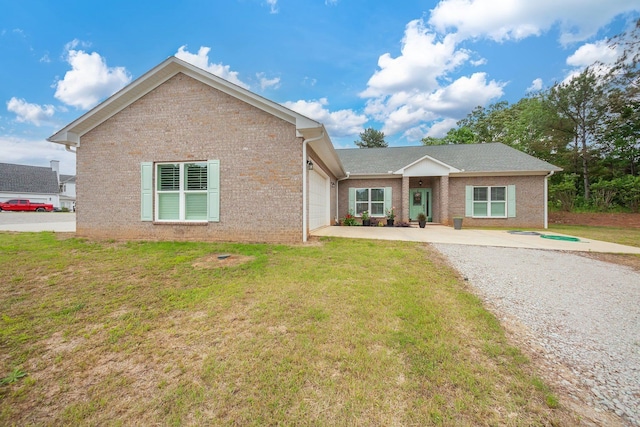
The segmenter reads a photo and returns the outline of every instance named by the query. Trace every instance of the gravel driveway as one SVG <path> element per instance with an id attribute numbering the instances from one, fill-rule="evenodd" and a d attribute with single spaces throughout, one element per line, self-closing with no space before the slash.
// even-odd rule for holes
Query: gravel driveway
<path id="1" fill-rule="evenodd" d="M 511 318 L 523 326 L 530 341 L 530 348 L 539 350 L 547 367 L 556 366 L 553 381 L 567 390 L 571 396 L 580 389 L 588 391 L 581 394 L 596 411 L 613 411 L 629 425 L 640 425 L 640 274 L 630 268 L 584 257 L 567 252 L 514 248 L 485 247 L 445 244 L 433 244 L 469 282 L 501 319 Z M 558 374 L 563 369 L 568 375 Z"/>

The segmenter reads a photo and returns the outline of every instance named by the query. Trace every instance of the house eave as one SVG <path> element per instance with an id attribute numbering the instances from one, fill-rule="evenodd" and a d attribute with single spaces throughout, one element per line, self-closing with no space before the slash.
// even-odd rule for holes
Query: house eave
<path id="1" fill-rule="evenodd" d="M 221 91 L 296 126 L 296 130 L 322 127 L 320 123 L 254 93 L 175 57 L 170 57 L 135 80 L 51 136 L 47 140 L 51 142 L 78 147 L 82 136 L 118 113 L 176 75 L 182 73 L 209 86 Z"/>
<path id="2" fill-rule="evenodd" d="M 419 163 L 425 160 L 428 160 L 445 168 L 449 170 L 449 173 L 455 173 L 460 171 L 456 168 L 437 159 L 428 155 L 426 155 L 412 162 L 398 170 L 393 173 L 397 174 L 404 175 L 406 170 Z"/>
<path id="3" fill-rule="evenodd" d="M 463 171 L 449 174 L 451 178 L 459 177 L 477 177 L 500 176 L 545 176 L 549 174 L 550 170 L 541 170 L 519 171 Z"/>

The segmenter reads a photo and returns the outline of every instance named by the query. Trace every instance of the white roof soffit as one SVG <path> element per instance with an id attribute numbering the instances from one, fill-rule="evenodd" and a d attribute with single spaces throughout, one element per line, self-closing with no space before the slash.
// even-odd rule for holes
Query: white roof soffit
<path id="1" fill-rule="evenodd" d="M 404 174 L 405 170 L 406 170 L 417 164 L 426 160 L 430 161 L 438 165 L 448 169 L 450 173 L 460 172 L 460 170 L 443 162 L 432 157 L 428 155 L 423 157 L 394 172 L 396 174 Z"/>
<path id="2" fill-rule="evenodd" d="M 334 175 L 339 178 L 346 176 L 343 166 L 333 146 L 333 144 L 325 128 L 321 124 L 321 127 L 316 127 L 305 129 L 299 129 L 301 136 L 305 139 L 312 139 L 324 134 L 323 138 L 310 142 L 309 145 L 313 150 L 322 160 Z"/>
<path id="3" fill-rule="evenodd" d="M 53 142 L 78 146 L 80 137 L 102 123 L 177 74 L 181 72 L 201 82 L 219 90 L 290 123 L 295 124 L 297 129 L 320 127 L 321 124 L 289 109 L 279 104 L 269 100 L 175 57 L 170 57 L 163 62 L 147 72 L 50 137 L 46 140 Z"/>

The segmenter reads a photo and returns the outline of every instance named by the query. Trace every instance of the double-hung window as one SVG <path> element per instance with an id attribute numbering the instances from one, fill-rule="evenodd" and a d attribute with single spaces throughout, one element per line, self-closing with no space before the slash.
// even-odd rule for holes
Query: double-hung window
<path id="1" fill-rule="evenodd" d="M 159 221 L 206 221 L 207 217 L 207 163 L 158 163 L 156 172 L 157 180 L 156 190 L 157 194 L 157 215 Z"/>
<path id="2" fill-rule="evenodd" d="M 492 187 L 473 187 L 473 217 L 488 217 L 507 218 L 507 187 L 503 186 L 496 186 Z"/>
<path id="3" fill-rule="evenodd" d="M 356 216 L 361 216 L 364 211 L 368 211 L 371 216 L 384 216 L 384 206 L 385 198 L 384 196 L 385 188 L 362 188 L 355 190 L 356 201 L 355 212 Z"/>
<path id="4" fill-rule="evenodd" d="M 361 216 L 363 212 L 367 211 L 371 217 L 381 217 L 385 216 L 385 209 L 389 207 L 385 206 L 390 203 L 391 188 L 350 188 L 350 210 L 353 210 L 356 216 Z"/>
<path id="5" fill-rule="evenodd" d="M 142 194 L 141 217 L 142 221 L 175 222 L 202 222 L 219 220 L 219 160 L 212 160 L 204 162 L 183 162 L 141 163 Z"/>

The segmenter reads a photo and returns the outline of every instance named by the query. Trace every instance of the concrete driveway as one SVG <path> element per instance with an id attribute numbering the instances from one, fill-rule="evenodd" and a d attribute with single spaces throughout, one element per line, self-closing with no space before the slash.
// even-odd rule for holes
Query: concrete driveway
<path id="1" fill-rule="evenodd" d="M 640 254 L 640 247 L 634 247 L 588 239 L 581 239 L 577 242 L 547 239 L 539 236 L 511 234 L 505 230 L 469 229 L 456 230 L 452 227 L 428 224 L 423 230 L 417 227 L 363 227 L 331 226 L 316 230 L 310 233 L 314 236 L 327 236 L 370 239 L 411 241 L 416 242 L 457 244 L 466 245 L 503 247 L 554 250 L 617 253 Z M 558 233 L 546 232 L 542 234 L 559 235 Z"/>
<path id="2" fill-rule="evenodd" d="M 43 231 L 66 232 L 76 232 L 76 217 L 75 213 L 56 212 L 14 212 L 0 211 L 0 231 L 38 232 Z"/>

